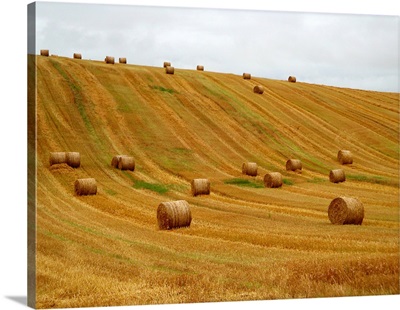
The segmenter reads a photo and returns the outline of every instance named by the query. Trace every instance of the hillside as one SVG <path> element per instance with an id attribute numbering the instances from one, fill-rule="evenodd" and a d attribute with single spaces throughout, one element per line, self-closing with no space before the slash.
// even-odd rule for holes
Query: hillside
<path id="1" fill-rule="evenodd" d="M 175 68 L 175 75 L 166 75 L 164 68 L 117 64 L 112 65 L 97 61 L 37 56 L 37 307 L 45 308 L 288 298 L 332 296 L 399 294 L 399 94 L 384 93 L 274 80 L 255 77 L 248 81 L 237 75 Z M 161 202 L 183 199 L 189 202 L 193 219 L 190 227 L 164 231 L 157 229 L 156 208 Z M 362 225 L 331 225 L 327 215 L 328 204 L 338 196 L 356 197 L 364 203 L 365 215 Z M 81 153 L 81 167 L 76 169 L 67 166 L 49 167 L 49 153 L 57 151 L 75 151 Z M 95 196 L 75 196 L 74 180 L 89 177 L 96 179 L 98 190 Z M 135 157 L 136 171 L 122 171 L 111 167 L 111 158 L 119 153 Z M 192 197 L 189 182 L 194 178 L 208 178 L 211 183 L 211 195 Z M 282 172 L 284 185 L 280 188 L 264 188 L 263 177 L 269 171 Z M 342 166 L 337 162 L 337 151 L 350 149 L 354 157 L 354 164 Z M 337 184 L 329 182 L 329 170 L 343 168 L 347 178 L 346 182 Z M 302 173 L 285 171 L 285 163 L 290 158 L 301 159 L 303 167 Z M 244 162 L 258 163 L 258 177 L 243 176 L 241 168 Z M 254 85 L 262 85 L 265 90 L 262 95 L 253 93 Z"/>

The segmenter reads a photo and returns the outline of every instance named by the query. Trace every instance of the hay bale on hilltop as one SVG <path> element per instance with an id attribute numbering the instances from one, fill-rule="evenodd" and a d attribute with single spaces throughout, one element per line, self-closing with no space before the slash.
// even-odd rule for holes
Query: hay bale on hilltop
<path id="1" fill-rule="evenodd" d="M 97 187 L 96 180 L 93 178 L 85 178 L 81 179 L 77 179 L 74 184 L 75 190 L 76 195 L 80 196 L 83 195 L 96 195 L 97 191 Z"/>
<path id="2" fill-rule="evenodd" d="M 114 57 L 110 56 L 106 56 L 105 58 L 105 62 L 108 64 L 114 64 L 115 62 L 115 61 Z"/>
<path id="3" fill-rule="evenodd" d="M 286 170 L 289 171 L 295 171 L 302 170 L 302 162 L 300 160 L 296 159 L 289 159 L 286 163 Z"/>
<path id="4" fill-rule="evenodd" d="M 58 164 L 67 163 L 66 158 L 66 153 L 64 152 L 50 152 L 50 156 L 49 160 L 50 166 L 55 165 L 53 164 Z"/>
<path id="5" fill-rule="evenodd" d="M 361 201 L 356 198 L 348 197 L 339 197 L 332 200 L 328 208 L 328 217 L 332 224 L 342 225 L 346 224 L 350 224 L 361 225 L 364 217 L 364 207 Z"/>
<path id="6" fill-rule="evenodd" d="M 40 54 L 41 56 L 45 56 L 48 57 L 49 55 L 49 50 L 45 49 L 41 49 L 43 50 L 40 50 Z"/>
<path id="7" fill-rule="evenodd" d="M 271 172 L 264 175 L 264 186 L 268 188 L 278 188 L 282 186 L 283 182 L 281 173 L 277 172 Z"/>
<path id="8" fill-rule="evenodd" d="M 335 183 L 337 183 L 344 182 L 346 179 L 345 175 L 344 170 L 340 169 L 333 169 L 335 170 L 331 170 L 329 174 L 329 178 L 330 182 Z"/>
<path id="9" fill-rule="evenodd" d="M 174 67 L 168 66 L 166 68 L 166 73 L 169 74 L 174 74 Z"/>
<path id="10" fill-rule="evenodd" d="M 251 79 L 251 74 L 249 73 L 243 73 L 243 78 L 246 79 Z"/>
<path id="11" fill-rule="evenodd" d="M 119 158 L 118 165 L 118 169 L 123 170 L 129 170 L 134 171 L 135 169 L 135 161 L 133 157 L 129 156 L 122 156 Z"/>
<path id="12" fill-rule="evenodd" d="M 294 76 L 289 76 L 288 79 L 289 82 L 295 83 L 296 81 L 296 77 Z"/>
<path id="13" fill-rule="evenodd" d="M 348 164 L 352 164 L 353 162 L 353 157 L 352 153 L 348 150 L 339 150 L 337 157 L 339 162 L 343 165 Z"/>
<path id="14" fill-rule="evenodd" d="M 193 196 L 202 195 L 209 195 L 210 193 L 210 181 L 207 179 L 193 179 L 191 182 L 191 192 Z"/>
<path id="15" fill-rule="evenodd" d="M 74 53 L 73 56 L 74 59 L 82 59 L 82 55 L 79 53 Z"/>
<path id="16" fill-rule="evenodd" d="M 257 176 L 257 171 L 258 167 L 257 163 L 251 162 L 246 162 L 242 164 L 242 174 L 248 175 L 251 176 Z"/>
<path id="17" fill-rule="evenodd" d="M 263 86 L 261 85 L 257 85 L 253 88 L 253 92 L 259 94 L 263 94 L 264 90 Z"/>
<path id="18" fill-rule="evenodd" d="M 73 168 L 77 168 L 80 167 L 80 153 L 78 152 L 67 152 L 66 155 L 66 162 L 69 166 Z"/>
<path id="19" fill-rule="evenodd" d="M 157 209 L 157 218 L 159 229 L 163 230 L 167 230 L 182 227 L 186 227 L 190 226 L 192 219 L 191 211 L 188 202 L 184 200 L 176 200 L 178 201 L 164 202 L 160 203 Z"/>
<path id="20" fill-rule="evenodd" d="M 197 65 L 196 69 L 199 71 L 204 71 L 204 66 L 200 65 Z"/>
<path id="21" fill-rule="evenodd" d="M 119 59 L 119 63 L 123 64 L 127 64 L 127 59 L 124 57 L 120 57 Z"/>
<path id="22" fill-rule="evenodd" d="M 172 65 L 171 64 L 170 62 L 164 62 L 163 65 L 164 69 L 165 68 Z"/>

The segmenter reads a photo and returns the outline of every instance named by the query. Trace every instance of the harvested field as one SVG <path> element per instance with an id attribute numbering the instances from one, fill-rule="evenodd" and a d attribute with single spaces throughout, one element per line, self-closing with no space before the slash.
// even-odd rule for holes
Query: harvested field
<path id="1" fill-rule="evenodd" d="M 399 113 L 398 94 L 367 91 L 263 78 L 243 79 L 241 75 L 203 71 L 179 69 L 174 76 L 168 75 L 165 68 L 130 65 L 108 65 L 104 61 L 76 60 L 70 57 L 36 57 L 29 65 L 35 64 L 37 76 L 37 308 L 57 308 L 272 299 L 399 294 Z M 328 216 L 328 206 L 334 198 L 344 196 L 357 198 L 364 204 L 363 225 L 333 225 Z M 156 216 L 159 203 L 186 200 L 192 216 L 190 226 L 169 230 L 160 230 Z M 58 150 L 78 150 L 82 160 L 79 170 L 59 163 L 50 169 L 49 154 Z M 115 154 L 130 154 L 136 161 L 135 172 L 116 169 L 109 163 Z M 96 179 L 97 195 L 78 196 L 74 191 L 74 181 L 87 178 Z M 190 181 L 200 177 L 207 177 L 212 186 L 210 195 L 192 196 Z M 269 171 L 281 172 L 283 186 L 275 189 L 263 187 L 263 176 Z M 338 166 L 346 172 L 346 181 L 336 185 L 328 180 L 329 171 Z M 339 165 L 337 150 L 351 150 L 355 157 L 351 165 Z M 301 174 L 285 170 L 285 163 L 289 158 L 300 159 L 303 166 Z M 257 162 L 259 174 L 255 177 L 242 174 L 242 162 Z M 250 89 L 260 83 L 265 89 L 263 95 L 254 95 Z"/>

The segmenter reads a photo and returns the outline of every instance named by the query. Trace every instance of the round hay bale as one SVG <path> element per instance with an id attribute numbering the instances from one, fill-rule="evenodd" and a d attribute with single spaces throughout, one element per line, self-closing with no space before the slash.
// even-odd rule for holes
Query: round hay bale
<path id="1" fill-rule="evenodd" d="M 164 62 L 163 65 L 164 69 L 165 68 L 172 65 L 171 64 L 170 62 Z"/>
<path id="2" fill-rule="evenodd" d="M 347 150 L 339 150 L 337 157 L 339 162 L 343 165 L 348 164 L 352 164 L 353 162 L 353 156 L 351 152 Z"/>
<path id="3" fill-rule="evenodd" d="M 249 73 L 243 73 L 243 78 L 246 79 L 251 79 L 251 74 Z"/>
<path id="4" fill-rule="evenodd" d="M 191 211 L 188 202 L 184 200 L 176 200 L 178 201 L 164 202 L 160 203 L 157 209 L 157 218 L 159 229 L 164 230 L 168 230 L 173 228 L 186 227 L 190 226 L 192 218 Z"/>
<path id="5" fill-rule="evenodd" d="M 122 156 L 119 158 L 118 167 L 121 170 L 129 170 L 134 171 L 135 169 L 135 161 L 133 157 L 129 156 Z"/>
<path id="6" fill-rule="evenodd" d="M 289 159 L 286 163 L 286 169 L 287 171 L 291 171 L 302 170 L 302 164 L 300 160 L 296 159 Z"/>
<path id="7" fill-rule="evenodd" d="M 82 55 L 79 53 L 74 53 L 73 56 L 74 59 L 82 59 Z"/>
<path id="8" fill-rule="evenodd" d="M 343 182 L 346 180 L 344 171 L 341 169 L 335 169 L 330 171 L 329 178 L 330 182 L 334 183 L 338 183 Z"/>
<path id="9" fill-rule="evenodd" d="M 97 187 L 96 180 L 93 178 L 85 178 L 81 179 L 77 179 L 74 184 L 75 190 L 76 195 L 80 196 L 83 195 L 96 195 L 97 191 Z"/>
<path id="10" fill-rule="evenodd" d="M 114 64 L 115 62 L 115 61 L 114 57 L 110 56 L 106 56 L 105 61 L 107 64 Z"/>
<path id="11" fill-rule="evenodd" d="M 364 207 L 361 201 L 356 198 L 346 197 L 340 197 L 333 199 L 328 208 L 328 217 L 332 224 L 339 224 L 337 225 L 350 224 L 361 225 L 364 217 Z"/>
<path id="12" fill-rule="evenodd" d="M 196 69 L 200 71 L 204 71 L 204 66 L 200 65 L 199 66 L 198 64 Z"/>
<path id="13" fill-rule="evenodd" d="M 67 152 L 66 155 L 66 163 L 73 168 L 77 168 L 80 167 L 80 153 L 78 152 Z"/>
<path id="14" fill-rule="evenodd" d="M 113 157 L 111 162 L 111 166 L 114 168 L 118 168 L 118 163 L 119 165 L 120 159 L 121 157 L 128 156 L 126 155 L 117 155 Z"/>
<path id="15" fill-rule="evenodd" d="M 264 90 L 263 86 L 259 85 L 257 85 L 253 88 L 253 92 L 259 94 L 263 94 Z"/>
<path id="16" fill-rule="evenodd" d="M 122 57 L 123 58 L 119 58 L 119 63 L 124 64 L 128 63 L 127 62 L 126 58 Z"/>
<path id="17" fill-rule="evenodd" d="M 49 50 L 43 49 L 41 51 L 40 49 L 40 54 L 41 56 L 45 56 L 48 57 L 49 55 Z"/>
<path id="18" fill-rule="evenodd" d="M 174 74 L 174 67 L 168 66 L 166 68 L 166 73 L 169 74 Z"/>
<path id="19" fill-rule="evenodd" d="M 288 81 L 294 83 L 296 82 L 296 77 L 293 76 L 289 76 Z"/>
<path id="20" fill-rule="evenodd" d="M 51 152 L 50 154 L 49 163 L 50 161 L 50 166 L 55 165 L 53 164 L 58 164 L 67 163 L 66 158 L 66 153 L 64 152 Z"/>
<path id="21" fill-rule="evenodd" d="M 191 192 L 193 196 L 202 195 L 209 195 L 210 193 L 210 181 L 207 179 L 193 179 L 191 182 Z"/>
<path id="22" fill-rule="evenodd" d="M 270 188 L 277 188 L 281 187 L 283 182 L 281 173 L 277 172 L 271 172 L 264 175 L 264 183 L 265 187 Z"/>
<path id="23" fill-rule="evenodd" d="M 258 168 L 257 163 L 251 162 L 246 162 L 242 164 L 242 173 L 251 176 L 257 176 L 257 170 Z"/>

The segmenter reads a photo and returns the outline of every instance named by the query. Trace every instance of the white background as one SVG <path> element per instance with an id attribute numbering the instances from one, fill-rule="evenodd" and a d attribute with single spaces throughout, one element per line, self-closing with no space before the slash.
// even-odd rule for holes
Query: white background
<path id="1" fill-rule="evenodd" d="M 26 235 L 27 217 L 26 172 L 27 166 L 26 145 L 27 141 L 26 128 L 27 119 L 26 98 L 26 71 L 27 37 L 26 33 L 27 25 L 27 5 L 30 1 L 15 0 L 2 3 L 1 11 L 1 84 L 1 114 L 1 171 L 5 172 L 1 177 L 1 195 L 2 199 L 0 222 L 1 233 L 0 272 L 0 309 L 8 310 L 19 309 L 26 309 L 27 283 L 27 273 L 26 269 L 27 253 L 26 248 L 27 240 Z M 308 0 L 287 0 L 283 1 L 255 0 L 238 1 L 230 0 L 162 0 L 94 1 L 71 1 L 65 0 L 64 2 L 83 2 L 90 3 L 154 5 L 217 8 L 229 8 L 311 12 L 346 13 L 385 15 L 400 15 L 399 2 L 394 0 L 365 1 L 355 0 L 314 1 Z M 369 307 L 376 308 L 397 309 L 400 304 L 400 294 L 391 296 L 353 297 L 272 301 L 175 305 L 143 306 L 130 306 L 99 308 L 81 308 L 86 310 L 97 309 L 121 309 L 165 310 L 176 309 L 180 310 L 213 309 L 241 309 L 245 308 L 254 309 L 309 309 L 357 309 Z"/>

